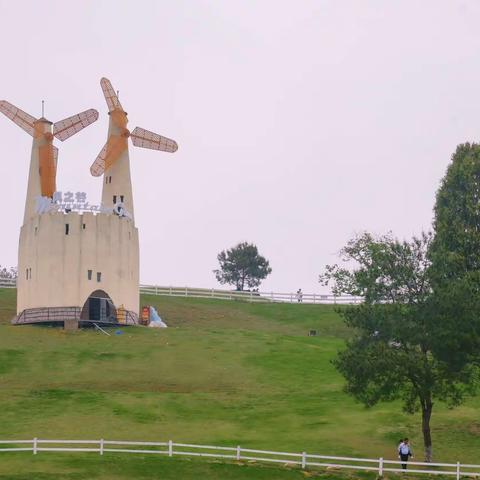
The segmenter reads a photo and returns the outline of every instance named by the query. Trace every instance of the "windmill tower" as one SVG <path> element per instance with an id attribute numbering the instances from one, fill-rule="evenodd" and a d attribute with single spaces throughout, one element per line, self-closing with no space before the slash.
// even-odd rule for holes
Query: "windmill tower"
<path id="1" fill-rule="evenodd" d="M 104 277 L 104 283 L 103 287 L 106 301 L 112 300 L 113 304 L 117 307 L 121 304 L 123 310 L 133 312 L 138 316 L 139 306 L 139 251 L 138 232 L 134 220 L 134 209 L 128 143 L 129 137 L 135 146 L 173 153 L 179 148 L 175 141 L 138 127 L 131 132 L 127 128 L 128 119 L 116 93 L 108 79 L 102 78 L 100 83 L 109 111 L 109 125 L 107 141 L 90 168 L 91 174 L 96 177 L 103 176 L 102 189 L 102 206 L 108 209 L 112 209 L 114 216 L 110 219 L 111 225 L 110 229 L 115 228 L 115 235 L 118 240 L 106 254 L 106 258 L 102 258 Z"/>
<path id="2" fill-rule="evenodd" d="M 138 127 L 131 133 L 127 128 L 127 115 L 109 81 L 102 78 L 101 84 L 110 114 L 108 140 L 90 169 L 93 176 L 103 176 L 102 208 L 95 212 L 57 202 L 61 192 L 56 192 L 56 177 L 58 150 L 53 144 L 54 137 L 63 141 L 97 120 L 97 110 L 88 110 L 54 124 L 43 117 L 37 119 L 5 101 L 0 101 L 0 111 L 33 137 L 33 141 L 23 226 L 20 233 L 17 290 L 17 315 L 12 322 L 16 324 L 39 323 L 62 324 L 67 328 L 75 328 L 79 325 L 95 323 L 110 325 L 119 323 L 134 324 L 138 323 L 139 303 L 139 252 L 138 231 L 135 225 L 128 145 L 129 136 L 135 146 L 174 153 L 178 149 L 176 142 Z M 48 209 L 38 209 L 38 202 L 47 203 Z"/>
<path id="3" fill-rule="evenodd" d="M 20 230 L 17 290 L 17 316 L 14 323 L 39 323 L 75 320 L 78 312 L 74 307 L 78 291 L 73 282 L 66 282 L 67 278 L 73 277 L 78 263 L 75 259 L 75 247 L 63 238 L 64 231 L 70 229 L 70 223 L 77 214 L 67 214 L 61 211 L 39 214 L 36 207 L 38 200 L 42 198 L 52 203 L 56 188 L 56 176 L 58 156 L 58 149 L 53 144 L 54 137 L 63 142 L 98 119 L 98 111 L 91 109 L 55 123 L 51 122 L 43 117 L 37 119 L 6 101 L 0 101 L 0 111 L 16 124 L 33 137 L 23 224 Z"/>
<path id="4" fill-rule="evenodd" d="M 128 118 L 110 81 L 103 77 L 100 83 L 109 111 L 110 118 L 109 123 L 108 138 L 106 143 L 90 168 L 91 174 L 96 177 L 104 175 L 102 194 L 102 204 L 107 207 L 114 208 L 123 208 L 133 220 L 134 214 L 128 143 L 128 138 L 131 138 L 133 145 L 139 147 L 173 153 L 179 148 L 175 141 L 144 129 L 137 126 L 131 133 L 127 128 Z"/>

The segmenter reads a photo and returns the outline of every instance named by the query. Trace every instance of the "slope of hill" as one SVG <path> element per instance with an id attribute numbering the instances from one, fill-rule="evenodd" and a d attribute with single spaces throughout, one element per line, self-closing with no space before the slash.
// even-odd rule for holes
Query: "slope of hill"
<path id="1" fill-rule="evenodd" d="M 350 334 L 331 307 L 314 305 L 249 304 L 240 302 L 168 297 L 142 297 L 142 304 L 154 304 L 170 329 L 125 328 L 122 335 L 105 336 L 90 329 L 71 333 L 48 327 L 11 326 L 8 322 L 14 313 L 15 290 L 0 290 L 0 406 L 0 438 L 98 438 L 186 442 L 302 452 L 394 458 L 397 439 L 409 435 L 417 451 L 421 450 L 420 420 L 418 416 L 404 415 L 398 403 L 383 405 L 367 410 L 342 392 L 343 381 L 330 362 Z M 480 443 L 479 399 L 475 399 L 452 412 L 437 404 L 433 419 L 435 459 L 448 462 L 478 462 Z M 67 462 L 66 473 L 80 468 L 80 457 L 47 455 L 41 462 L 42 468 L 54 469 Z M 13 474 L 21 457 L 13 455 L 10 462 L 0 462 L 0 474 Z M 318 337 L 307 336 L 310 329 L 318 330 Z M 222 478 L 244 478 L 225 473 Z"/>

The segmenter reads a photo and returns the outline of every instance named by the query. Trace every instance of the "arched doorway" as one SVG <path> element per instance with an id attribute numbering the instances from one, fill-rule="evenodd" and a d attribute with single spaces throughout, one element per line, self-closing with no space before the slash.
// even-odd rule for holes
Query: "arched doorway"
<path id="1" fill-rule="evenodd" d="M 116 309 L 109 295 L 104 290 L 96 290 L 88 297 L 82 309 L 81 316 L 81 320 L 84 320 L 101 323 L 117 323 L 116 313 Z"/>

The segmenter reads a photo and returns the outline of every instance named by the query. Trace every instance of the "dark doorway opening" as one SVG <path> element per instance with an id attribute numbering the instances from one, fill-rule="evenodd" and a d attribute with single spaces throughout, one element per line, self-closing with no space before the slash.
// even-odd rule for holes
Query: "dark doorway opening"
<path id="1" fill-rule="evenodd" d="M 116 309 L 111 299 L 107 293 L 102 290 L 96 290 L 88 297 L 82 309 L 81 316 L 81 320 L 105 324 L 117 323 L 117 316 Z"/>

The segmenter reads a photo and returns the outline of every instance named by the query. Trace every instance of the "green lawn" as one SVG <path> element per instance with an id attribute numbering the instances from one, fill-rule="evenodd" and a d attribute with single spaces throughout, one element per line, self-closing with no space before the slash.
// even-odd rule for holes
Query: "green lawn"
<path id="1" fill-rule="evenodd" d="M 71 438 L 174 441 L 268 449 L 284 451 L 394 458 L 397 439 L 408 435 L 419 454 L 421 450 L 420 416 L 404 415 L 398 403 L 383 405 L 367 410 L 342 392 L 343 380 L 329 362 L 350 334 L 331 307 L 314 305 L 248 304 L 242 302 L 161 297 L 142 297 L 142 304 L 154 304 L 170 328 L 161 330 L 131 327 L 123 329 L 123 335 L 106 336 L 91 330 L 69 333 L 53 328 L 8 325 L 15 310 L 15 290 L 0 290 L 0 438 Z M 0 478 L 24 479 L 36 471 L 35 478 L 83 479 L 138 478 L 286 478 L 304 478 L 301 472 L 284 468 L 229 465 L 214 462 L 121 455 L 100 457 L 96 455 L 40 454 L 34 457 L 27 453 L 0 455 Z M 475 399 L 452 412 L 436 404 L 433 419 L 434 454 L 437 461 L 480 463 L 480 399 Z M 310 329 L 318 329 L 319 337 L 307 337 Z"/>

